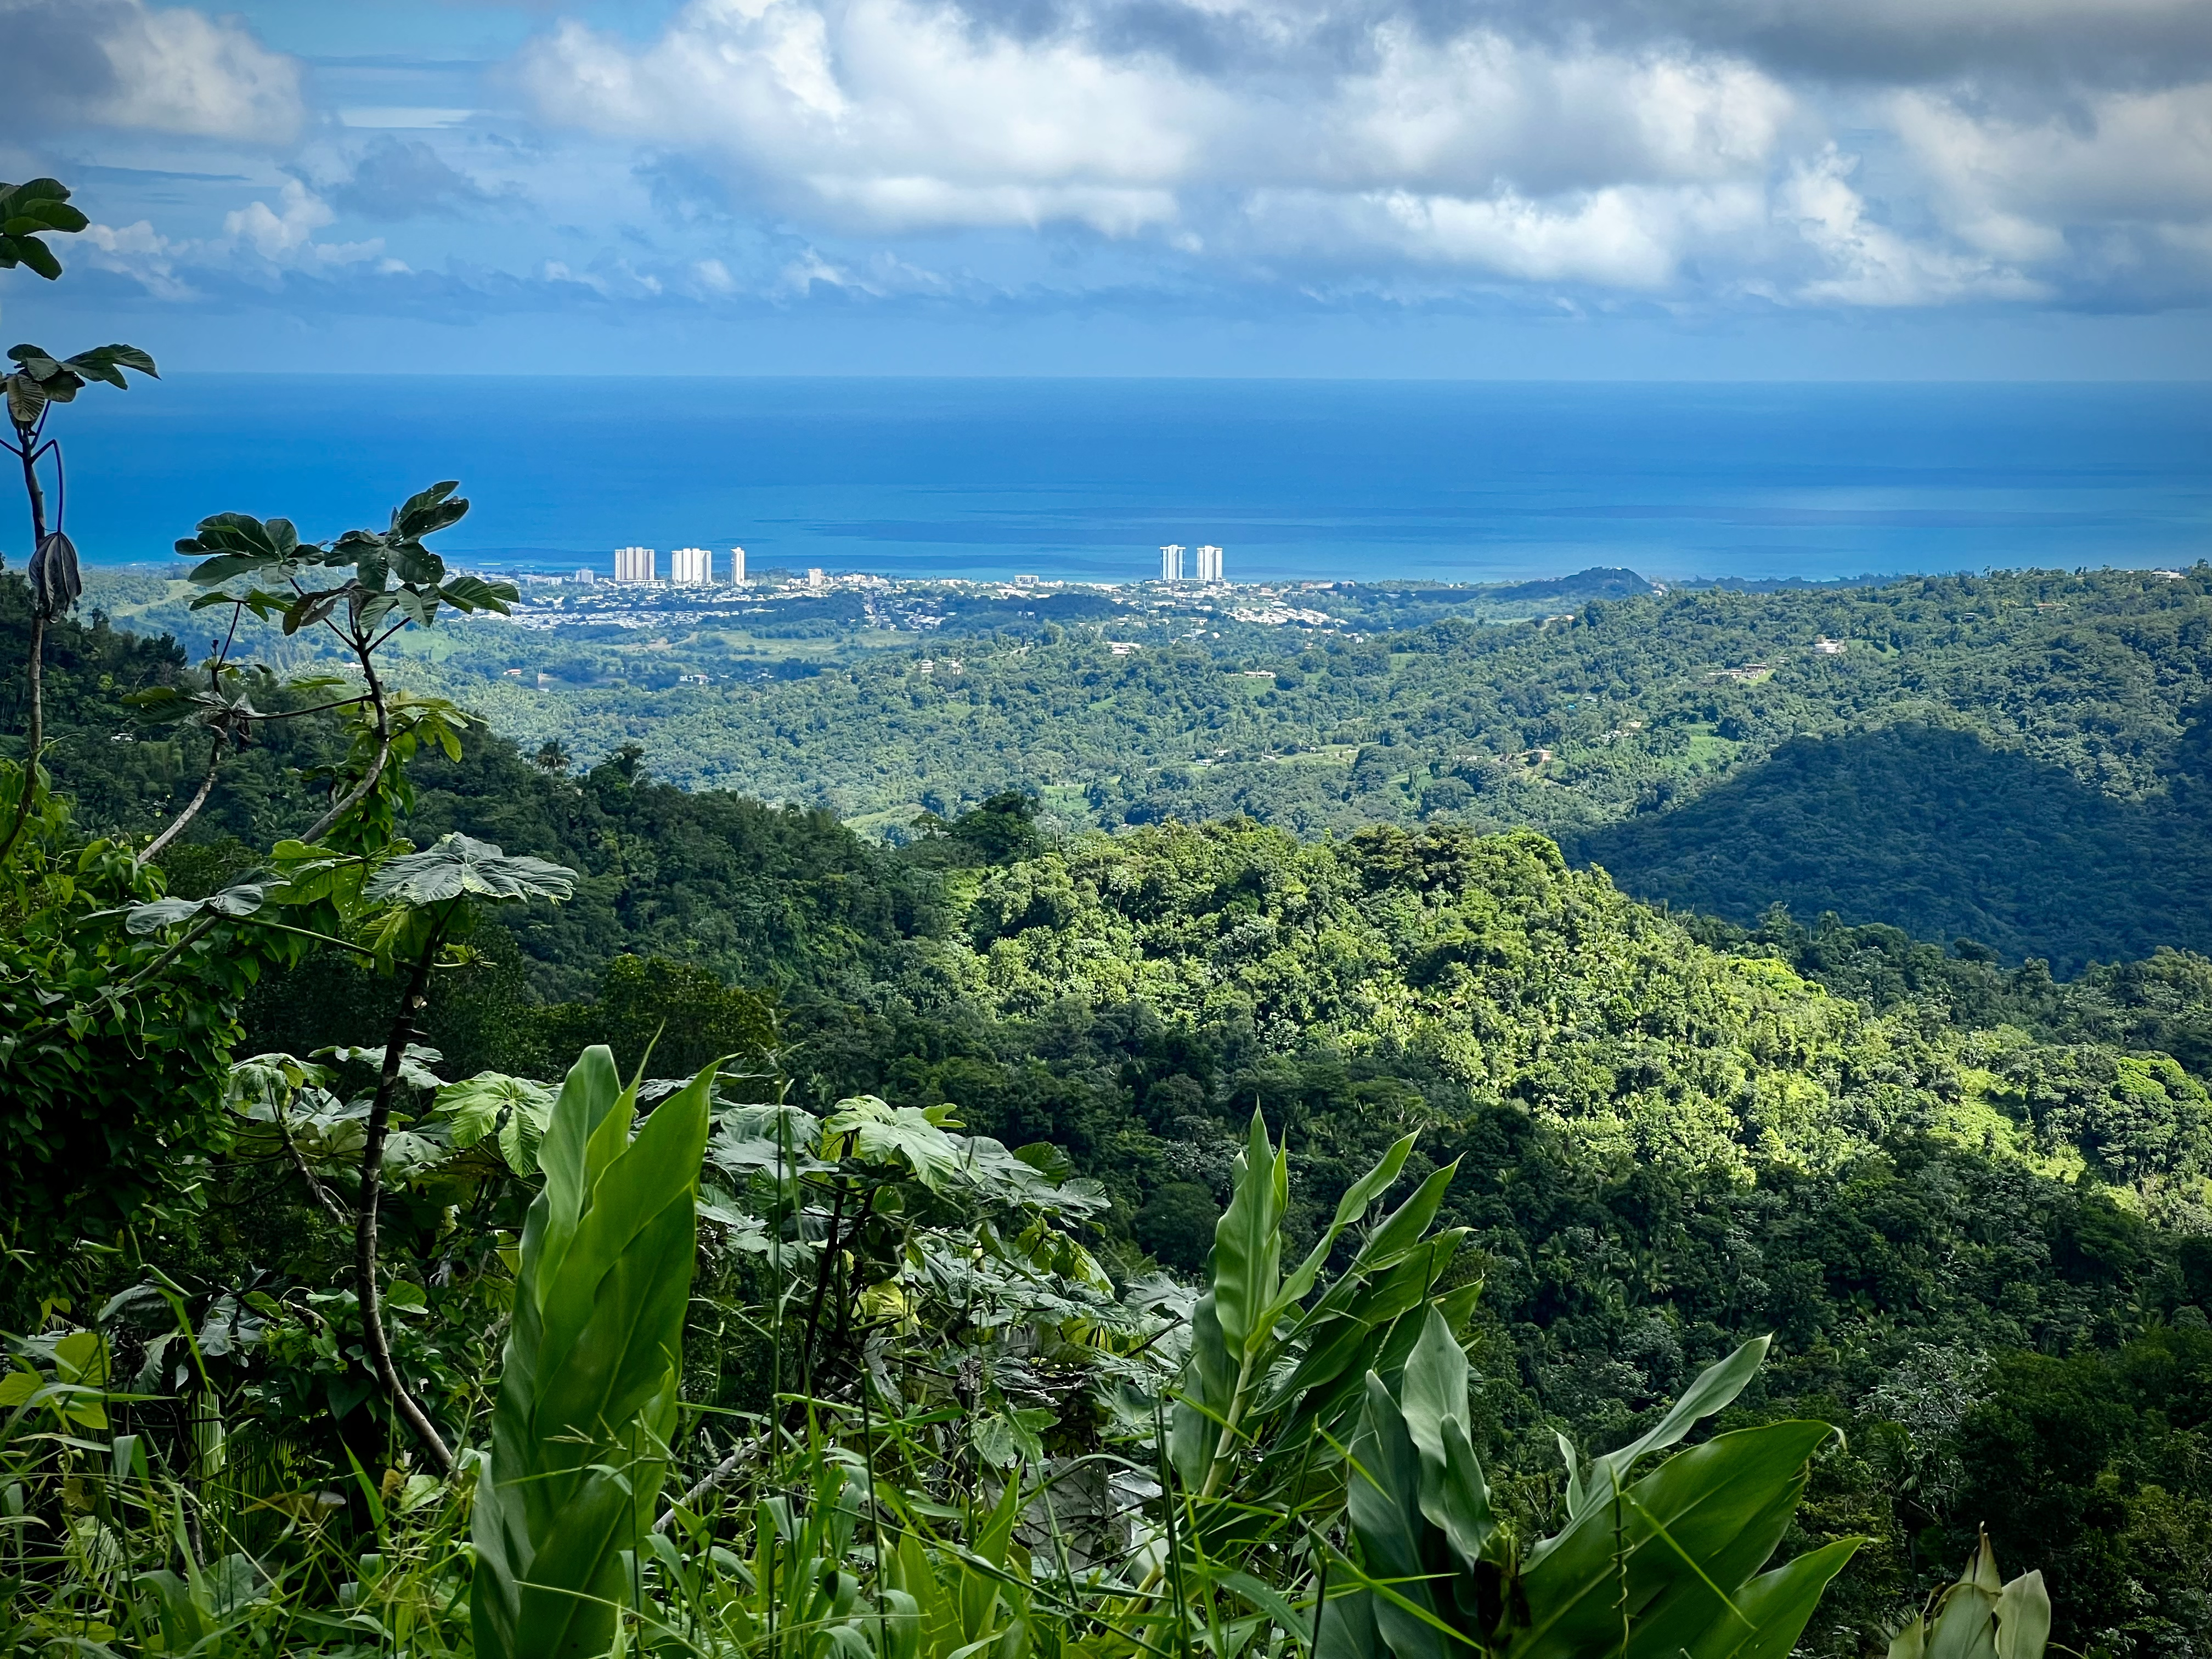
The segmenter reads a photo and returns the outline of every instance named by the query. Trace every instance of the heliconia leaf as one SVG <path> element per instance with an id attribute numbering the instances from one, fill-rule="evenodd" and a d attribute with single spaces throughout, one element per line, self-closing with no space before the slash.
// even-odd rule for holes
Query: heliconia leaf
<path id="1" fill-rule="evenodd" d="M 1330 1596 L 1322 1610 L 1315 1659 L 1384 1659 L 1389 1650 L 1383 1646 L 1375 1619 L 1376 1597 L 1364 1589 Z"/>
<path id="2" fill-rule="evenodd" d="M 1485 1557 L 1497 1528 L 1486 1481 L 1463 1425 L 1457 1419 L 1447 1419 L 1443 1425 L 1445 1465 L 1441 1479 L 1436 1483 L 1433 1497 L 1425 1478 L 1423 1512 L 1443 1530 L 1454 1550 L 1469 1568 Z"/>
<path id="3" fill-rule="evenodd" d="M 1741 1586 L 1731 1597 L 1748 1624 L 1732 1619 L 1715 1622 L 1703 1638 L 1684 1650 L 1691 1659 L 1789 1659 L 1828 1584 L 1856 1553 L 1862 1540 L 1847 1537 L 1808 1552 Z"/>
<path id="4" fill-rule="evenodd" d="M 1954 1585 L 1945 1595 L 1941 1609 L 1928 1634 L 1925 1651 L 1928 1659 L 1995 1659 L 1995 1613 L 1997 1595 L 1969 1580 Z"/>
<path id="5" fill-rule="evenodd" d="M 624 1565 L 641 1550 L 665 1475 L 668 1437 L 675 1426 L 683 1325 L 696 1250 L 696 1200 L 718 1061 L 658 1106 L 632 1139 L 636 1088 L 622 1085 L 606 1048 L 592 1048 L 578 1062 L 554 1104 L 540 1158 L 548 1180 L 526 1218 L 520 1272 L 488 1452 L 478 1482 L 474 1526 L 477 1558 L 472 1607 L 477 1652 L 486 1659 L 598 1659 L 610 1650 L 635 1581 Z"/>
<path id="6" fill-rule="evenodd" d="M 1406 1364 L 1399 1399 L 1401 1410 L 1425 1463 L 1441 1470 L 1444 1462 L 1443 1423 L 1449 1418 L 1465 1423 L 1468 1418 L 1468 1369 L 1464 1352 L 1434 1307 L 1427 1310 L 1418 1340 Z"/>
<path id="7" fill-rule="evenodd" d="M 1521 1585 L 1529 1622 L 1509 1650 L 1514 1659 L 1568 1659 L 1619 1640 L 1620 1573 L 1626 1562 L 1631 1608 L 1638 1617 L 1629 1658 L 1667 1659 L 1717 1620 L 1735 1618 L 1714 1588 L 1740 1585 L 1761 1566 L 1778 1545 L 1802 1494 L 1808 1458 L 1837 1432 L 1825 1422 L 1789 1421 L 1724 1434 L 1674 1457 L 1622 1492 L 1620 1503 L 1593 1498 L 1564 1530 L 1529 1549 Z"/>
<path id="8" fill-rule="evenodd" d="M 1722 1410 L 1740 1394 L 1763 1362 L 1772 1339 L 1765 1335 L 1745 1344 L 1698 1375 L 1658 1424 L 1631 1444 L 1593 1460 L 1586 1490 L 1586 1502 L 1593 1506 L 1609 1503 L 1616 1482 L 1625 1479 L 1637 1460 L 1649 1452 L 1664 1449 L 1680 1442 L 1698 1421 Z"/>
<path id="9" fill-rule="evenodd" d="M 2051 1603 L 2039 1571 L 2033 1571 L 2005 1584 L 1999 1595 L 1996 1610 L 1997 1626 L 1996 1643 L 1997 1659 L 2041 1659 L 2046 1649 L 2052 1620 Z"/>
<path id="10" fill-rule="evenodd" d="M 1279 1280 L 1282 1218 L 1287 1208 L 1287 1158 L 1271 1146 L 1264 1117 L 1255 1109 L 1230 1206 L 1216 1224 L 1213 1259 L 1213 1290 L 1216 1314 L 1230 1353 L 1241 1363 L 1269 1333 L 1261 1316 L 1273 1304 Z"/>
<path id="11" fill-rule="evenodd" d="M 1407 1135 L 1391 1146 L 1382 1159 L 1346 1191 L 1328 1230 L 1294 1272 L 1284 1280 L 1267 1322 L 1271 1325 L 1310 1292 L 1342 1234 L 1365 1212 L 1373 1201 L 1395 1181 L 1417 1137 Z"/>
<path id="12" fill-rule="evenodd" d="M 1445 1641 L 1432 1622 L 1438 1612 L 1421 1545 L 1425 1518 L 1418 1505 L 1421 1462 L 1403 1415 L 1380 1377 L 1370 1370 L 1365 1377 L 1365 1404 L 1358 1432 L 1351 1444 L 1346 1510 L 1361 1549 L 1361 1558 L 1370 1579 L 1388 1581 L 1396 1595 L 1413 1604 L 1413 1612 L 1389 1598 L 1377 1597 L 1374 1611 L 1376 1626 L 1397 1659 L 1445 1659 Z"/>

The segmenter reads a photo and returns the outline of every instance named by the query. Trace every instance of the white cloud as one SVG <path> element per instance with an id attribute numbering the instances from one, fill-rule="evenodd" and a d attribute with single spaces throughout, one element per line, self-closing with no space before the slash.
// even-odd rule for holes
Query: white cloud
<path id="1" fill-rule="evenodd" d="M 2068 252 L 2069 233 L 2142 233 L 2177 246 L 2212 228 L 2212 82 L 2147 92 L 2110 92 L 2070 98 L 2064 107 L 2027 114 L 1990 112 L 1958 91 L 1902 93 L 1894 100 L 1894 125 L 1934 184 L 1934 204 L 1947 226 L 1967 243 L 2002 258 L 2039 262 L 2058 258 Z"/>
<path id="2" fill-rule="evenodd" d="M 2048 287 L 1994 258 L 1918 243 L 1872 218 L 1863 199 L 1849 181 L 1856 161 L 1831 145 L 1820 156 L 1797 167 L 1782 196 L 1781 211 L 1826 267 L 1826 273 L 1802 284 L 1796 292 L 1802 300 L 1881 307 L 1941 304 L 1973 297 L 2020 301 L 2047 297 Z"/>
<path id="3" fill-rule="evenodd" d="M 1022 37 L 991 28 L 945 0 L 692 0 L 657 40 L 637 50 L 571 22 L 524 54 L 520 76 L 548 119 L 684 149 L 710 159 L 782 210 L 876 234 L 1075 222 L 1113 239 L 1155 233 L 1174 247 L 1407 255 L 1525 277 L 1650 288 L 1671 281 L 1688 243 L 1763 218 L 1760 191 L 1795 102 L 1785 88 L 1740 60 L 1667 48 L 1624 53 L 1539 46 L 1481 27 L 1435 40 L 1400 16 L 1358 20 L 1265 9 L 1265 0 L 1216 0 L 1189 10 L 1270 39 L 1284 69 L 1203 75 L 1162 49 L 1109 50 L 1080 28 Z"/>
<path id="4" fill-rule="evenodd" d="M 228 276 L 264 279 L 288 270 L 323 271 L 370 264 L 382 274 L 408 274 L 404 263 L 384 257 L 381 239 L 347 243 L 319 242 L 313 234 L 331 223 L 334 216 L 326 203 L 296 180 L 287 179 L 278 195 L 278 208 L 258 199 L 224 216 L 222 235 L 206 239 L 168 239 L 143 220 L 119 228 L 94 222 L 86 231 L 92 265 L 133 278 L 157 299 L 185 300 L 198 296 L 194 276 Z"/>
<path id="5" fill-rule="evenodd" d="M 81 112 L 94 125 L 267 143 L 285 143 L 299 131 L 304 118 L 299 66 L 294 58 L 267 50 L 235 17 L 214 18 L 191 8 L 154 9 L 136 0 L 101 0 L 78 13 L 94 27 L 93 40 L 109 68 L 106 82 L 84 100 Z"/>
<path id="6" fill-rule="evenodd" d="M 317 243 L 313 234 L 332 222 L 335 216 L 329 205 L 295 179 L 286 179 L 280 193 L 281 210 L 274 210 L 259 199 L 225 216 L 224 231 L 232 246 L 250 248 L 269 264 L 327 265 L 351 264 L 375 257 L 384 247 L 380 239 L 343 244 Z"/>
<path id="7" fill-rule="evenodd" d="M 599 131 L 694 147 L 813 205 L 872 226 L 1030 224 L 1073 219 L 1117 235 L 1161 218 L 1168 204 L 1158 187 L 1189 173 L 1207 128 L 1230 112 L 1218 91 L 1157 64 L 1118 64 L 1069 40 L 1029 45 L 976 33 L 953 9 L 897 0 L 854 0 L 831 15 L 800 0 L 696 0 L 655 43 L 636 53 L 575 23 L 564 24 L 523 58 L 521 76 L 547 116 Z"/>

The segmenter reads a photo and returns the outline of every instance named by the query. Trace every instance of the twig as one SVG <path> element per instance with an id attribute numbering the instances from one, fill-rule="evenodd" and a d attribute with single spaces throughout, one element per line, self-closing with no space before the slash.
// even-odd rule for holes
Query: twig
<path id="1" fill-rule="evenodd" d="M 759 1455 L 767 1447 L 769 1437 L 765 1433 L 736 1444 L 731 1452 L 655 1520 L 651 1529 L 654 1534 L 666 1531 L 678 1510 L 696 1508 L 698 1503 L 728 1480 L 746 1462 Z"/>
<path id="2" fill-rule="evenodd" d="M 305 1182 L 310 1192 L 320 1206 L 339 1226 L 343 1227 L 349 1220 L 345 1213 L 315 1176 L 290 1135 L 282 1107 L 276 1107 L 275 1120 L 282 1142 L 293 1164 Z"/>
<path id="3" fill-rule="evenodd" d="M 137 861 L 141 866 L 152 862 L 176 837 L 198 813 L 209 798 L 216 779 L 224 748 L 224 738 L 218 732 L 213 740 L 206 771 L 197 792 L 185 807 L 138 856 Z"/>

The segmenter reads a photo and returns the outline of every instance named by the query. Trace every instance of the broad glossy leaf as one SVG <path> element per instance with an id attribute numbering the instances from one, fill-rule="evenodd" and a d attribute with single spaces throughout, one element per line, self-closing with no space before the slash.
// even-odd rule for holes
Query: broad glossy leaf
<path id="1" fill-rule="evenodd" d="M 19 372 L 9 374 L 4 380 L 10 417 L 19 425 L 28 427 L 36 422 L 47 403 L 46 396 L 35 380 L 26 374 Z"/>
<path id="2" fill-rule="evenodd" d="M 578 1061 L 554 1107 L 544 1156 L 549 1180 L 526 1220 L 518 1291 L 476 1510 L 475 1650 L 484 1659 L 596 1659 L 613 1645 L 619 1607 L 631 1595 L 624 1559 L 638 1550 L 665 1474 L 665 1437 L 673 1426 L 682 1331 L 696 1248 L 694 1206 L 715 1067 L 710 1066 L 652 1114 L 635 1139 L 629 1135 L 635 1092 L 622 1087 L 606 1049 L 592 1048 Z M 559 1248 L 548 1248 L 556 1226 L 569 1235 Z"/>
<path id="3" fill-rule="evenodd" d="M 1828 1584 L 1853 1557 L 1863 1540 L 1845 1538 L 1806 1553 L 1739 1588 L 1731 1597 L 1750 1626 L 1733 1619 L 1717 1622 L 1698 1642 L 1686 1650 L 1691 1659 L 1789 1659 Z"/>
<path id="4" fill-rule="evenodd" d="M 42 381 L 61 375 L 64 372 L 61 362 L 42 348 L 28 343 L 19 343 L 9 349 L 8 356 L 34 379 Z"/>
<path id="5" fill-rule="evenodd" d="M 393 860 L 372 874 L 362 890 L 367 902 L 416 907 L 453 901 L 466 896 L 497 902 L 532 898 L 566 899 L 573 893 L 575 872 L 534 857 L 506 854 L 499 847 L 457 833 L 448 833 L 427 850 Z"/>
<path id="6" fill-rule="evenodd" d="M 120 371 L 128 368 L 159 379 L 153 357 L 140 349 L 115 343 L 76 354 L 65 361 L 65 366 L 82 374 L 121 387 L 127 387 L 127 380 Z"/>
<path id="7" fill-rule="evenodd" d="M 2052 1619 L 2051 1603 L 2039 1571 L 2033 1571 L 2005 1584 L 1999 1595 L 1996 1613 L 1998 1626 L 1996 1643 L 1997 1659 L 2041 1659 L 2046 1650 Z"/>
<path id="8" fill-rule="evenodd" d="M 444 480 L 412 496 L 393 511 L 392 529 L 395 536 L 416 541 L 460 520 L 469 509 L 469 501 L 453 496 L 459 487 L 458 480 Z"/>
<path id="9" fill-rule="evenodd" d="M 1394 1145 L 1376 1164 L 1346 1190 L 1330 1224 L 1300 1266 L 1283 1282 L 1273 1310 L 1276 1318 L 1304 1298 L 1317 1280 L 1319 1273 L 1343 1234 L 1396 1179 L 1416 1139 L 1409 1134 Z"/>
<path id="10" fill-rule="evenodd" d="M 1719 1619 L 1734 1619 L 1711 1587 L 1730 1590 L 1759 1570 L 1778 1545 L 1802 1494 L 1807 1460 L 1837 1431 L 1819 1422 L 1782 1422 L 1723 1435 L 1674 1457 L 1624 1492 L 1620 1504 L 1591 1502 L 1562 1532 L 1531 1548 L 1521 1583 L 1529 1621 L 1507 1650 L 1514 1659 L 1571 1659 L 1619 1637 L 1620 1561 L 1626 1559 L 1630 1608 L 1637 1621 L 1628 1659 L 1668 1659 Z"/>
<path id="11" fill-rule="evenodd" d="M 519 590 L 510 582 L 492 583 L 477 576 L 464 574 L 446 580 L 438 590 L 441 599 L 460 611 L 488 610 L 507 615 L 510 604 L 520 598 Z"/>
<path id="12" fill-rule="evenodd" d="M 1441 1469 L 1444 1461 L 1443 1424 L 1446 1419 L 1468 1421 L 1468 1367 L 1464 1352 L 1437 1311 L 1431 1306 L 1426 1312 L 1420 1334 L 1406 1365 L 1399 1395 L 1400 1408 L 1425 1462 Z"/>

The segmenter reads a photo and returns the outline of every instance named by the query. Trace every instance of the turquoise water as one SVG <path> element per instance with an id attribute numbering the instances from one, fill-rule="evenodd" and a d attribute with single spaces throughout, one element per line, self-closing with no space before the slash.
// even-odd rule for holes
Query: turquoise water
<path id="1" fill-rule="evenodd" d="M 293 518 L 313 538 L 369 522 L 422 483 L 458 476 L 477 507 L 441 544 L 473 563 L 559 569 L 609 562 L 615 545 L 744 544 L 755 568 L 817 566 L 901 576 L 1036 574 L 1111 581 L 1156 574 L 1159 542 L 1222 544 L 1231 577 L 1515 579 L 1616 563 L 1656 576 L 1831 577 L 2004 566 L 2168 565 L 2212 555 L 2212 386 L 1713 385 L 1231 381 L 181 377 L 118 394 L 97 386 L 54 419 L 69 447 L 71 530 L 88 559 L 113 562 L 159 557 L 204 514 L 228 508 Z M 20 569 L 22 530 L 0 520 L 0 543 Z"/>

